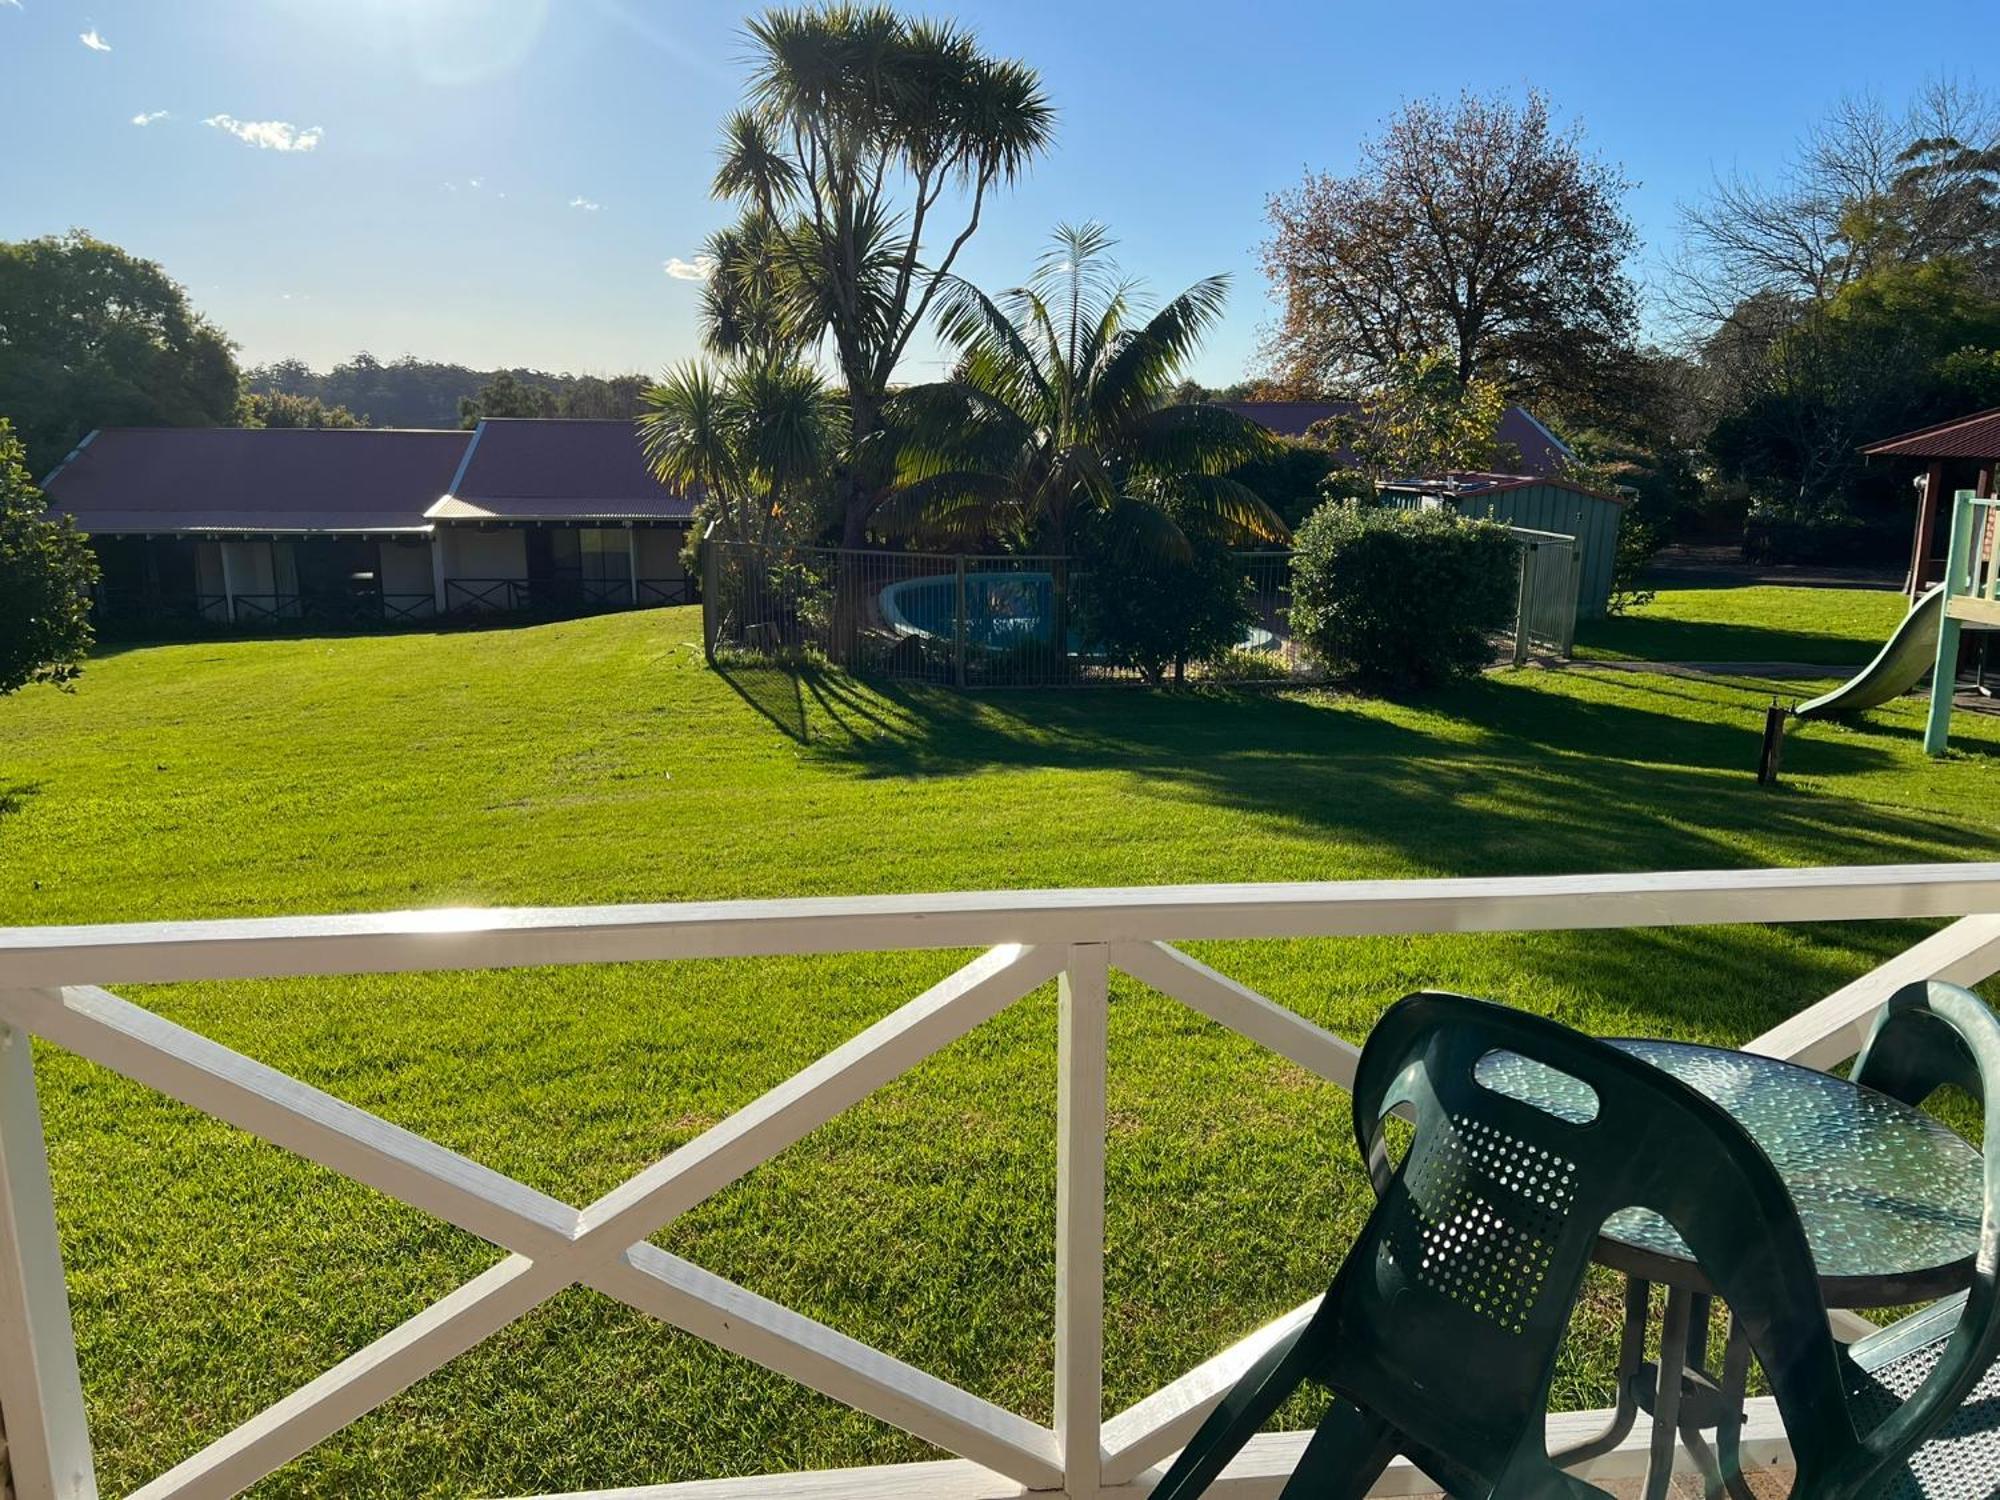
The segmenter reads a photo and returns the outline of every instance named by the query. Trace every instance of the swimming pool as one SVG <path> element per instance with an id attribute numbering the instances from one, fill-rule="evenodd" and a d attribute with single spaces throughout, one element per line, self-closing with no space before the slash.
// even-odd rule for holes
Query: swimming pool
<path id="1" fill-rule="evenodd" d="M 1028 644 L 1051 644 L 1054 591 L 1052 575 L 1045 571 L 977 571 L 964 574 L 967 643 L 973 647 L 1004 651 Z M 957 578 L 956 574 L 938 574 L 896 582 L 881 590 L 880 605 L 884 620 L 897 635 L 950 640 L 955 630 Z M 1239 644 L 1250 650 L 1271 650 L 1278 642 L 1270 631 L 1252 625 Z M 1081 643 L 1072 630 L 1065 645 L 1071 654 L 1081 650 Z"/>
<path id="2" fill-rule="evenodd" d="M 1047 644 L 1052 631 L 1053 577 L 1047 572 L 979 571 L 964 574 L 968 644 L 993 649 L 1005 649 L 1036 642 Z M 943 574 L 900 581 L 885 588 L 880 595 L 883 618 L 898 635 L 950 639 L 955 631 L 957 575 Z"/>

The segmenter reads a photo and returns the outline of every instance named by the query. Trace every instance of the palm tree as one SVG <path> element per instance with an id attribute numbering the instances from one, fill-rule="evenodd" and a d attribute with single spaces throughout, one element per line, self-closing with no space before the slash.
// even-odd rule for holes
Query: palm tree
<path id="1" fill-rule="evenodd" d="M 811 369 L 776 358 L 753 358 L 717 371 L 695 362 L 669 372 L 643 395 L 639 427 L 642 447 L 657 478 L 699 499 L 692 535 L 699 535 L 711 521 L 722 540 L 760 545 L 809 538 L 821 523 L 826 479 L 844 420 L 841 401 Z"/>
<path id="2" fill-rule="evenodd" d="M 901 392 L 889 404 L 898 446 L 898 489 L 881 512 L 883 524 L 909 534 L 965 546 L 991 536 L 1065 555 L 1087 520 L 1101 523 L 1112 544 L 1186 556 L 1192 531 L 1220 539 L 1286 540 L 1284 523 L 1229 471 L 1270 451 L 1273 440 L 1263 428 L 1218 405 L 1171 401 L 1185 362 L 1223 309 L 1227 277 L 1201 280 L 1145 318 L 1138 309 L 1136 285 L 1122 276 L 1108 255 L 1114 243 L 1102 225 L 1060 226 L 1029 283 L 994 300 L 960 279 L 940 299 L 940 331 L 959 353 L 951 379 Z"/>
<path id="3" fill-rule="evenodd" d="M 1017 180 L 1052 139 L 1055 117 L 1032 68 L 982 51 L 974 34 L 957 23 L 905 16 L 884 5 L 826 1 L 770 9 L 747 24 L 753 67 L 746 105 L 726 120 L 715 196 L 738 203 L 744 217 L 711 248 L 718 270 L 706 320 L 713 347 L 789 341 L 793 353 L 824 341 L 846 388 L 847 452 L 834 479 L 844 546 L 862 546 L 886 478 L 870 460 L 879 443 L 881 407 L 899 361 L 949 279 L 952 264 L 978 227 L 988 195 Z"/>

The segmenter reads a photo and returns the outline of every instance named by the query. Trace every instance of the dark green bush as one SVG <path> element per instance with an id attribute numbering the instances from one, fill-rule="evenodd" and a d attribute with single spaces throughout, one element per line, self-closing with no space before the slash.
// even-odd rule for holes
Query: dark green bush
<path id="1" fill-rule="evenodd" d="M 1137 668 L 1155 686 L 1171 674 L 1179 681 L 1190 664 L 1217 660 L 1242 641 L 1254 619 L 1251 582 L 1242 560 L 1211 540 L 1193 538 L 1191 555 L 1177 556 L 1142 547 L 1108 548 L 1074 579 L 1070 605 L 1077 632 L 1086 649 L 1113 664 Z"/>
<path id="2" fill-rule="evenodd" d="M 1427 687 L 1477 672 L 1493 658 L 1492 637 L 1510 628 L 1518 597 L 1518 548 L 1504 525 L 1465 519 L 1448 510 L 1410 511 L 1335 503 L 1320 507 L 1297 533 L 1292 564 L 1291 630 L 1329 667 L 1378 688 Z"/>
<path id="3" fill-rule="evenodd" d="M 1754 511 L 1745 522 L 1742 550 L 1745 561 L 1755 564 L 1870 565 L 1906 562 L 1910 544 L 1910 521 L 1905 515 L 1883 519 L 1836 516 L 1806 518 Z"/>
<path id="4" fill-rule="evenodd" d="M 1235 468 L 1229 475 L 1256 493 L 1290 527 L 1297 527 L 1326 497 L 1322 483 L 1339 471 L 1337 457 L 1325 446 L 1298 438 L 1274 437 L 1269 454 Z"/>
<path id="5" fill-rule="evenodd" d="M 0 418 L 0 695 L 10 694 L 30 683 L 44 682 L 67 688 L 78 675 L 94 637 L 89 614 L 89 591 L 99 574 L 95 555 L 69 519 L 49 516 L 44 496 L 33 484 L 24 463 L 25 450 L 5 418 Z"/>

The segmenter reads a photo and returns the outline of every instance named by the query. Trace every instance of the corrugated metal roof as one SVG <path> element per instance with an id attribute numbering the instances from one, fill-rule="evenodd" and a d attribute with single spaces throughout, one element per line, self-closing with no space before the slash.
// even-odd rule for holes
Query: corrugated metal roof
<path id="1" fill-rule="evenodd" d="M 1481 471 L 1456 471 L 1442 475 L 1385 482 L 1380 487 L 1386 490 L 1453 497 L 1477 496 L 1485 497 L 1533 486 L 1545 486 L 1578 494 L 1623 507 L 1632 504 L 1630 497 L 1607 491 L 1597 490 L 1558 476 L 1501 473 Z"/>
<path id="2" fill-rule="evenodd" d="M 45 482 L 53 512 L 72 516 L 82 531 L 103 534 L 187 531 L 294 532 L 422 531 L 429 528 L 423 513 L 446 489 L 470 438 L 465 432 L 404 429 L 168 429 L 108 428 L 96 433 Z"/>
<path id="3" fill-rule="evenodd" d="M 425 532 L 436 521 L 635 521 L 687 519 L 693 504 L 661 486 L 648 469 L 629 421 L 491 419 L 474 432 L 408 429 L 109 428 L 95 433 L 44 482 L 53 511 L 73 516 L 81 530 L 98 534 L 201 533 Z"/>
<path id="4" fill-rule="evenodd" d="M 1572 455 L 1570 449 L 1525 409 L 1517 405 L 1505 408 L 1494 436 L 1520 454 L 1520 472 L 1540 477 L 1556 477 Z M 1356 401 L 1245 401 L 1219 404 L 1283 436 L 1302 437 L 1313 424 L 1336 417 L 1359 415 L 1362 406 Z M 1353 463 L 1353 454 L 1342 452 L 1343 461 Z"/>
<path id="5" fill-rule="evenodd" d="M 431 508 L 436 519 L 686 519 L 692 512 L 692 502 L 662 485 L 647 466 L 633 422 L 619 420 L 531 419 L 497 418 L 482 420 L 464 464 L 441 505 Z"/>
<path id="6" fill-rule="evenodd" d="M 1922 458 L 1964 458 L 2000 460 L 2000 407 L 1895 436 L 1866 446 L 1860 451 L 1869 456 L 1896 456 Z"/>

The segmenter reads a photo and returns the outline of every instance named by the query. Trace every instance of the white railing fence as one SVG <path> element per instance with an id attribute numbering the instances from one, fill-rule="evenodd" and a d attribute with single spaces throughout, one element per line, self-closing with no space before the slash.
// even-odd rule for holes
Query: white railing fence
<path id="1" fill-rule="evenodd" d="M 317 917 L 0 931 L 0 1394 L 14 1487 L 21 1500 L 91 1500 L 97 1490 L 56 1232 L 28 1038 L 38 1036 L 501 1246 L 504 1260 L 137 1491 L 137 1500 L 199 1500 L 236 1494 L 566 1288 L 584 1284 L 959 1455 L 942 1462 L 660 1487 L 627 1495 L 845 1500 L 990 1500 L 1036 1490 L 1085 1498 L 1140 1494 L 1246 1364 L 1312 1309 L 1309 1303 L 1117 1415 L 1102 1416 L 1108 973 L 1116 968 L 1341 1087 L 1351 1086 L 1357 1048 L 1170 945 L 1200 940 L 1956 917 L 1960 919 L 1748 1045 L 1822 1067 L 1854 1054 L 1873 1009 L 1900 983 L 1927 976 L 1971 984 L 2000 971 L 2000 864 L 1508 879 L 1182 887 Z M 812 1065 L 598 1199 L 579 1207 L 546 1195 L 125 1001 L 100 984 L 646 960 L 979 947 L 981 955 Z M 1052 978 L 1060 983 L 1055 1414 L 1052 1428 L 1002 1408 L 649 1244 L 656 1231 Z M 1275 1495 L 1304 1435 L 1259 1437 L 1213 1492 L 1221 1500 Z M 1766 1403 L 1745 1435 L 1750 1461 L 1782 1461 L 1784 1436 Z M 1644 1472 L 1643 1433 L 1585 1471 L 1606 1479 Z M 1566 1444 L 1603 1425 L 1603 1413 L 1553 1415 L 1551 1439 Z M 1399 1464 L 1374 1493 L 1415 1495 L 1430 1488 L 1420 1472 Z"/>

